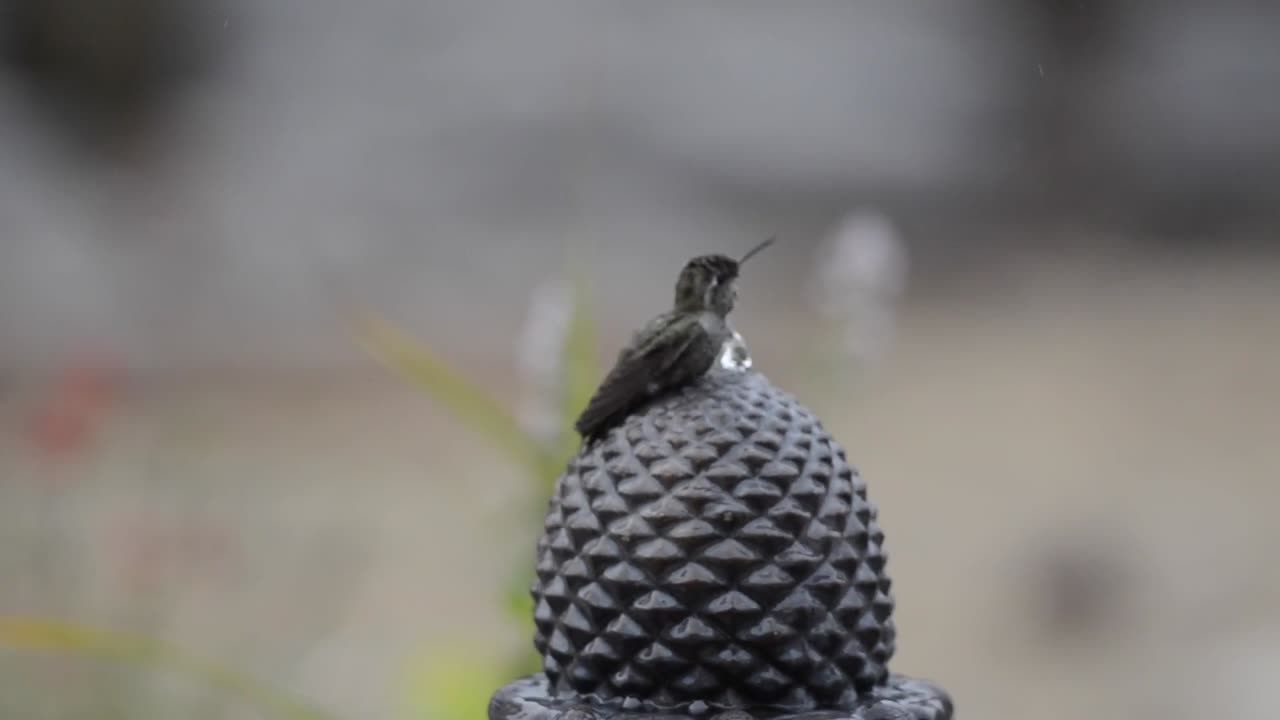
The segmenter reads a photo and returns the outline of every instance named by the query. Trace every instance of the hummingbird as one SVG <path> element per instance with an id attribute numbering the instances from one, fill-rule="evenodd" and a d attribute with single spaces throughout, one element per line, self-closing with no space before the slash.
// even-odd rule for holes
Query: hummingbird
<path id="1" fill-rule="evenodd" d="M 697 379 L 711 368 L 724 344 L 735 335 L 727 320 L 737 298 L 735 284 L 741 265 L 774 242 L 777 237 L 771 237 L 738 259 L 716 254 L 695 257 L 686 263 L 677 279 L 673 309 L 656 316 L 639 330 L 620 352 L 614 366 L 607 374 L 575 424 L 575 428 L 586 442 L 598 438 L 648 401 Z"/>

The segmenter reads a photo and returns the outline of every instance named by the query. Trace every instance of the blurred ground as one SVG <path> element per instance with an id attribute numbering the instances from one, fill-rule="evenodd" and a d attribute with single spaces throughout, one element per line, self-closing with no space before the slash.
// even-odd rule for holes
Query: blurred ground
<path id="1" fill-rule="evenodd" d="M 743 249 L 776 231 L 783 241 L 746 272 L 737 322 L 763 371 L 812 406 L 847 446 L 882 509 L 899 603 L 899 671 L 933 678 L 954 693 L 964 718 L 1272 718 L 1268 684 L 1280 670 L 1280 577 L 1272 569 L 1280 458 L 1280 259 L 1276 245 L 1280 157 L 1280 55 L 1274 9 L 1252 3 L 1004 3 L 770 6 L 460 3 L 193 3 L 190 43 L 155 43 L 159 64 L 178 46 L 200 49 L 185 88 L 160 112 L 73 93 L 133 66 L 97 56 L 56 65 L 33 43 L 0 76 L 0 614 L 46 614 L 146 632 L 234 663 L 353 717 L 390 717 L 403 708 L 407 671 L 425 656 L 503 658 L 529 641 L 501 612 L 512 566 L 529 560 L 539 490 L 411 388 L 360 353 L 343 318 L 362 306 L 393 316 L 515 404 L 522 383 L 515 354 L 530 295 L 575 253 L 596 287 L 604 357 L 668 299 L 675 270 L 689 253 Z M 239 709 L 165 675 L 0 651 L 0 717 L 239 717 Z M 859 292 L 834 298 L 872 326 L 865 357 L 843 354 L 813 305 L 820 253 L 846 214 L 863 208 L 891 219 L 911 260 L 902 297 L 882 256 L 862 255 Z M 95 381 L 58 375 L 88 357 L 121 372 L 110 398 L 98 398 Z M 50 66 L 64 79 L 53 103 L 30 86 Z"/>

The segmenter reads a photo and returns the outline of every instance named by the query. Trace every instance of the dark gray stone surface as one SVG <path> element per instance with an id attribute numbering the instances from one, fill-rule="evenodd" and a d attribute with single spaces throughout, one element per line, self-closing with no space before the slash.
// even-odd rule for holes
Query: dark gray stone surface
<path id="1" fill-rule="evenodd" d="M 799 712 L 791 712 L 757 708 L 747 709 L 715 710 L 707 706 L 690 708 L 683 711 L 647 711 L 640 709 L 630 710 L 617 704 L 605 705 L 591 703 L 579 698 L 553 697 L 545 674 L 538 674 L 511 683 L 496 693 L 489 706 L 490 720 L 694 720 L 754 720 L 767 718 L 771 720 L 950 720 L 953 716 L 953 704 L 945 690 L 927 681 L 892 674 L 884 684 L 863 697 L 851 708 L 839 710 L 824 709 Z"/>
<path id="2" fill-rule="evenodd" d="M 832 717 L 944 719 L 950 717 L 950 699 L 933 686 L 888 674 L 896 636 L 883 533 L 864 483 L 836 442 L 809 411 L 758 373 L 720 370 L 636 413 L 598 442 L 585 446 L 556 484 L 537 551 L 535 598 L 536 647 L 544 656 L 544 673 L 509 686 L 494 697 L 493 717 L 579 713 L 710 716 L 737 711 L 783 714 L 826 712 Z"/>

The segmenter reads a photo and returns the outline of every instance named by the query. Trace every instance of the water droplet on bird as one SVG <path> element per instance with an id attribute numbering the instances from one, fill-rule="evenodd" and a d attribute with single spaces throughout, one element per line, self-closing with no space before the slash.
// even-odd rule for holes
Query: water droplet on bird
<path id="1" fill-rule="evenodd" d="M 751 368 L 753 363 L 744 340 L 740 333 L 734 331 L 732 337 L 723 344 L 717 363 L 722 369 L 743 372 Z"/>

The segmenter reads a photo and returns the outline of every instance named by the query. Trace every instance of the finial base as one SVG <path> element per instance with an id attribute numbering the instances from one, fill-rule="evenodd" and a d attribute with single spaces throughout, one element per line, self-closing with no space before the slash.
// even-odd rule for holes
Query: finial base
<path id="1" fill-rule="evenodd" d="M 628 709 L 625 702 L 604 706 L 588 702 L 581 698 L 552 696 L 546 675 L 540 673 L 516 681 L 499 690 L 491 700 L 488 713 L 490 720 L 952 720 L 953 704 L 947 692 L 930 682 L 892 674 L 884 686 L 877 688 L 852 710 L 817 710 L 797 713 L 740 709 L 722 710 L 710 708 L 704 703 L 695 702 L 685 708 L 662 712 Z"/>

